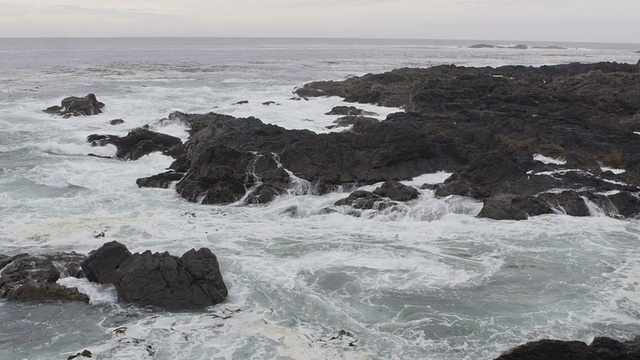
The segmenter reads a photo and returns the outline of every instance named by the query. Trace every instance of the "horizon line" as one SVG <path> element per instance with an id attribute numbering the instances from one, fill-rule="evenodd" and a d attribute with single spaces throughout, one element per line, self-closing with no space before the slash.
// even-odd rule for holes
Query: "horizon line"
<path id="1" fill-rule="evenodd" d="M 602 41 L 568 40 L 518 40 L 496 39 L 473 39 L 451 38 L 414 38 L 392 37 L 336 37 L 314 36 L 0 36 L 0 39 L 315 39 L 319 40 L 323 39 L 340 40 L 389 40 L 412 41 L 486 41 L 517 43 L 535 42 L 558 43 L 574 43 L 597 44 L 607 44 L 640 45 L 640 42 Z"/>

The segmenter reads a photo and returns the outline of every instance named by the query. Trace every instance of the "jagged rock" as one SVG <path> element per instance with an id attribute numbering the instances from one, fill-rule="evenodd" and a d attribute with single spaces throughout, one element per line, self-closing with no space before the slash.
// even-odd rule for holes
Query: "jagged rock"
<path id="1" fill-rule="evenodd" d="M 565 341 L 544 339 L 527 343 L 514 348 L 504 353 L 494 360 L 538 360 L 542 359 L 593 360 L 640 360 L 640 347 L 637 343 L 629 342 L 624 343 L 607 337 L 596 337 L 590 345 L 580 341 Z"/>
<path id="2" fill-rule="evenodd" d="M 89 94 L 83 98 L 77 97 L 67 97 L 61 101 L 61 106 L 53 106 L 46 109 L 45 112 L 66 117 L 96 115 L 102 112 L 102 108 L 104 108 L 105 104 L 97 101 L 95 94 Z"/>
<path id="3" fill-rule="evenodd" d="M 354 106 L 336 106 L 330 111 L 324 114 L 327 115 L 334 115 L 357 116 L 375 116 L 379 115 L 374 112 L 365 111 L 365 110 L 357 108 Z"/>
<path id="4" fill-rule="evenodd" d="M 542 194 L 538 197 L 549 203 L 551 207 L 559 210 L 568 215 L 575 216 L 580 216 L 582 217 L 591 215 L 589 209 L 582 197 L 576 191 L 564 191 L 559 193 L 548 193 Z"/>
<path id="5" fill-rule="evenodd" d="M 115 275 L 116 279 L 115 284 L 119 300 L 144 305 L 149 305 L 171 310 L 199 309 L 222 302 L 227 297 L 227 289 L 220 272 L 216 256 L 209 250 L 204 248 L 197 251 L 192 249 L 179 258 L 166 253 L 153 253 L 149 251 L 134 254 L 121 264 Z"/>
<path id="6" fill-rule="evenodd" d="M 88 302 L 88 297 L 80 292 L 75 288 L 68 288 L 57 284 L 57 280 L 63 275 L 70 276 L 80 276 L 80 263 L 85 256 L 74 253 L 55 253 L 41 256 L 33 256 L 26 254 L 17 255 L 9 259 L 3 259 L 6 264 L 0 276 L 0 297 L 12 301 L 40 302 L 45 301 L 79 301 Z"/>
<path id="7" fill-rule="evenodd" d="M 404 185 L 397 181 L 393 180 L 388 180 L 381 186 L 375 189 L 373 193 L 378 196 L 390 198 L 391 200 L 400 201 L 407 201 L 412 200 L 417 198 L 419 194 L 418 190 L 412 187 Z"/>
<path id="8" fill-rule="evenodd" d="M 245 200 L 245 204 L 265 204 L 273 200 L 275 197 L 286 193 L 285 189 L 271 185 L 259 185 L 249 194 Z"/>
<path id="9" fill-rule="evenodd" d="M 333 205 L 338 206 L 350 206 L 356 209 L 360 209 L 365 210 L 370 209 L 379 210 L 383 210 L 393 205 L 397 205 L 397 203 L 389 201 L 389 199 L 385 198 L 373 193 L 367 191 L 361 190 L 356 190 L 350 194 L 347 198 L 342 199 L 338 201 Z"/>
<path id="10" fill-rule="evenodd" d="M 177 172 L 171 171 L 143 178 L 136 179 L 136 184 L 140 187 L 158 188 L 162 188 L 167 189 L 174 182 L 180 181 L 184 177 L 184 173 Z"/>
<path id="11" fill-rule="evenodd" d="M 508 194 L 502 194 L 491 197 L 484 201 L 484 205 L 477 217 L 488 218 L 498 220 L 524 220 L 531 216 L 553 213 L 550 206 L 544 201 L 532 196 L 520 196 Z"/>
<path id="12" fill-rule="evenodd" d="M 377 119 L 369 117 L 348 115 L 336 119 L 333 123 L 337 125 L 326 126 L 328 127 L 326 128 L 343 127 L 353 126 L 353 129 L 358 132 L 366 132 L 362 129 L 368 129 L 372 125 L 379 122 Z"/>
<path id="13" fill-rule="evenodd" d="M 87 137 L 87 141 L 96 146 L 104 146 L 108 144 L 112 144 L 116 146 L 117 150 L 116 157 L 123 160 L 136 160 L 153 152 L 163 152 L 177 158 L 181 153 L 182 141 L 178 138 L 173 136 L 152 131 L 142 128 L 137 128 L 128 133 L 126 137 L 121 137 L 113 135 L 106 135 L 92 134 Z"/>
<path id="14" fill-rule="evenodd" d="M 626 218 L 630 218 L 637 217 L 640 212 L 640 201 L 638 197 L 626 191 L 622 191 L 612 195 L 608 195 L 608 197 L 611 202 L 617 210 L 618 214 Z"/>
<path id="15" fill-rule="evenodd" d="M 96 250 L 91 252 L 87 258 L 83 261 L 81 265 L 86 277 L 89 281 L 104 284 L 113 284 L 115 281 L 115 273 L 123 262 L 132 256 L 126 246 L 116 241 L 112 241 L 104 244 L 103 246 Z"/>

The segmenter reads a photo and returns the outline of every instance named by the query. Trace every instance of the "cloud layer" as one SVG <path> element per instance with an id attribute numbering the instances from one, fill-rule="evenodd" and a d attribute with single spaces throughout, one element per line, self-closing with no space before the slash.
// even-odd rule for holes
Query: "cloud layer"
<path id="1" fill-rule="evenodd" d="M 300 0 L 138 0 L 103 0 L 96 2 L 73 0 L 20 0 L 0 1 L 0 37 L 45 36 L 281 36 L 401 38 L 426 38 L 575 41 L 600 42 L 640 42 L 640 27 L 636 25 L 640 7 L 638 0 L 581 0 Z"/>

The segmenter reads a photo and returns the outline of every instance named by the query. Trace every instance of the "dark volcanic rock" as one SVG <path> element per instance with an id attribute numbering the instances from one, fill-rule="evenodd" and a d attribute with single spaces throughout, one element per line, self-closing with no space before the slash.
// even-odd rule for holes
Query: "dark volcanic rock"
<path id="1" fill-rule="evenodd" d="M 174 182 L 180 181 L 184 177 L 184 173 L 177 172 L 171 171 L 143 178 L 136 179 L 136 184 L 140 187 L 158 188 L 162 188 L 167 189 Z"/>
<path id="2" fill-rule="evenodd" d="M 336 106 L 330 111 L 324 114 L 327 115 L 334 115 L 357 116 L 376 116 L 377 114 L 373 112 L 369 112 L 355 107 L 356 106 Z"/>
<path id="3" fill-rule="evenodd" d="M 105 104 L 97 101 L 95 94 L 89 94 L 83 98 L 77 97 L 67 97 L 61 101 L 61 106 L 52 106 L 43 111 L 55 115 L 60 115 L 65 117 L 78 116 L 96 115 L 102 112 L 102 108 L 104 108 Z"/>
<path id="4" fill-rule="evenodd" d="M 174 157 L 178 157 L 181 152 L 182 141 L 176 137 L 152 131 L 142 128 L 137 128 L 130 132 L 124 137 L 120 137 L 113 135 L 104 135 L 92 134 L 87 137 L 87 141 L 96 146 L 104 146 L 111 143 L 117 147 L 116 157 L 123 160 L 136 160 L 144 156 L 157 151 L 163 152 Z"/>
<path id="5" fill-rule="evenodd" d="M 245 200 L 245 204 L 265 204 L 273 200 L 275 197 L 286 193 L 285 189 L 271 185 L 259 185 L 249 194 Z"/>
<path id="6" fill-rule="evenodd" d="M 542 194 L 538 197 L 545 201 L 553 208 L 572 216 L 589 216 L 590 212 L 588 207 L 582 197 L 576 191 L 564 191 L 560 193 L 548 193 Z"/>
<path id="7" fill-rule="evenodd" d="M 220 272 L 216 256 L 207 249 L 196 250 L 192 249 L 179 258 L 166 253 L 152 253 L 148 251 L 141 254 L 137 253 L 128 258 L 117 271 L 115 283 L 119 300 L 144 305 L 149 305 L 171 310 L 199 309 L 222 302 L 227 297 L 227 290 Z"/>
<path id="8" fill-rule="evenodd" d="M 75 288 L 68 288 L 57 284 L 57 280 L 63 275 L 68 276 L 81 276 L 79 263 L 86 257 L 75 253 L 56 253 L 37 257 L 26 254 L 17 255 L 3 262 L 7 264 L 0 275 L 0 297 L 12 301 L 40 302 L 45 301 L 79 301 L 88 302 L 88 297 L 80 292 Z"/>
<path id="9" fill-rule="evenodd" d="M 309 131 L 289 130 L 273 125 L 265 124 L 254 118 L 238 119 L 221 117 L 211 122 L 208 127 L 193 135 L 185 145 L 187 157 L 171 167 L 188 166 L 187 175 L 176 185 L 176 190 L 188 201 L 202 201 L 207 204 L 234 202 L 242 198 L 247 190 L 258 183 L 285 189 L 289 187 L 289 175 L 286 170 L 307 181 L 314 183 L 318 189 L 327 189 L 347 183 L 369 184 L 392 179 L 406 179 L 440 169 L 455 169 L 467 162 L 466 149 L 455 144 L 451 138 L 425 136 L 420 123 L 411 117 L 400 117 L 371 125 L 367 133 L 350 133 L 316 134 Z"/>
<path id="10" fill-rule="evenodd" d="M 633 218 L 637 217 L 640 213 L 640 201 L 638 197 L 626 191 L 623 191 L 612 195 L 608 195 L 608 197 L 611 202 L 616 208 L 619 215 L 626 218 Z"/>
<path id="11" fill-rule="evenodd" d="M 545 202 L 533 196 L 519 196 L 506 194 L 497 195 L 486 200 L 482 209 L 478 215 L 480 217 L 501 220 L 524 220 L 531 216 L 553 213 L 550 206 Z"/>
<path id="12" fill-rule="evenodd" d="M 110 125 L 118 125 L 124 123 L 125 121 L 121 119 L 115 119 L 110 121 Z"/>
<path id="13" fill-rule="evenodd" d="M 354 131 L 361 132 L 365 132 L 374 124 L 380 122 L 377 119 L 369 117 L 347 115 L 349 116 L 344 116 L 337 119 L 333 123 L 337 125 L 327 126 L 327 128 L 342 127 L 353 126 Z"/>
<path id="14" fill-rule="evenodd" d="M 546 359 L 589 360 L 640 360 L 640 345 L 636 343 L 630 342 L 623 343 L 613 339 L 605 337 L 595 337 L 590 346 L 580 341 L 565 341 L 545 339 L 531 342 L 521 345 L 504 353 L 494 360 L 537 360 Z"/>
<path id="15" fill-rule="evenodd" d="M 400 201 L 407 201 L 412 200 L 417 198 L 419 194 L 418 190 L 412 187 L 404 185 L 397 181 L 392 180 L 388 180 L 381 186 L 375 189 L 373 193 L 378 196 L 390 198 L 391 200 Z"/>
<path id="16" fill-rule="evenodd" d="M 111 284 L 115 282 L 115 273 L 122 263 L 132 256 L 126 246 L 116 241 L 112 241 L 104 244 L 103 246 L 96 250 L 91 252 L 87 258 L 81 264 L 83 270 L 86 276 L 89 281 L 104 284 Z"/>
<path id="17" fill-rule="evenodd" d="M 388 201 L 388 199 L 367 191 L 361 190 L 356 190 L 350 194 L 347 198 L 342 199 L 338 201 L 333 205 L 338 206 L 350 206 L 356 209 L 368 210 L 366 209 L 382 210 L 391 206 L 396 205 L 396 203 Z"/>

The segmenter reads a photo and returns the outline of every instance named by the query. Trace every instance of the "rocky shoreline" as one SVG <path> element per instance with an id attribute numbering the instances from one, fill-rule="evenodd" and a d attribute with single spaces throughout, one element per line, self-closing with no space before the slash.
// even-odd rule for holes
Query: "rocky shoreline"
<path id="1" fill-rule="evenodd" d="M 178 139 L 146 129 L 135 129 L 125 137 L 94 134 L 87 138 L 95 146 L 116 145 L 118 159 L 134 160 L 155 150 L 175 158 L 168 172 L 137 180 L 138 186 L 168 188 L 174 181 L 176 191 L 186 200 L 203 204 L 266 203 L 283 193 L 318 194 L 382 182 L 408 180 L 425 173 L 440 171 L 452 172 L 453 176 L 433 189 L 437 197 L 464 196 L 483 201 L 484 207 L 478 216 L 494 219 L 522 220 L 535 215 L 557 213 L 575 216 L 589 216 L 596 207 L 610 217 L 633 218 L 640 214 L 640 81 L 639 64 L 598 63 L 532 67 L 514 66 L 476 68 L 440 66 L 424 69 L 399 69 L 387 73 L 355 77 L 342 81 L 323 81 L 310 83 L 296 90 L 298 97 L 341 96 L 347 102 L 403 107 L 406 111 L 391 114 L 383 121 L 378 121 L 354 106 L 339 106 L 327 114 L 345 115 L 336 124 L 347 127 L 348 131 L 324 134 L 303 130 L 290 130 L 252 118 L 239 118 L 215 113 L 201 114 L 172 113 L 157 124 L 179 122 L 190 128 L 190 137 L 184 144 Z M 79 112 L 67 106 L 66 111 Z"/>
<path id="2" fill-rule="evenodd" d="M 399 202 L 414 201 L 419 195 L 418 189 L 398 183 L 426 173 L 445 171 L 454 174 L 442 184 L 426 185 L 437 197 L 464 196 L 483 201 L 483 207 L 478 216 L 498 220 L 523 220 L 533 216 L 552 213 L 574 216 L 591 216 L 595 207 L 608 216 L 618 218 L 638 218 L 640 212 L 640 62 L 636 65 L 612 63 L 575 64 L 535 67 L 512 66 L 476 68 L 452 66 L 440 66 L 424 69 L 400 69 L 382 74 L 370 74 L 341 81 L 322 81 L 306 84 L 295 91 L 298 97 L 338 96 L 350 103 L 362 103 L 402 108 L 406 111 L 392 114 L 382 121 L 368 118 L 366 113 L 354 106 L 335 108 L 328 113 L 343 116 L 336 124 L 348 130 L 321 135 L 305 130 L 290 130 L 252 118 L 237 118 L 217 113 L 199 114 L 173 113 L 157 124 L 182 123 L 190 129 L 188 142 L 143 128 L 133 130 L 125 137 L 101 134 L 90 135 L 87 140 L 95 146 L 113 145 L 117 147 L 116 157 L 121 160 L 135 160 L 157 150 L 175 159 L 167 172 L 136 180 L 139 187 L 173 188 L 184 200 L 205 204 L 265 204 L 282 194 L 323 194 L 341 189 L 383 183 L 372 192 L 356 190 L 321 213 L 334 212 L 336 207 L 379 210 L 392 209 Z M 640 359 L 640 348 L 637 342 L 621 342 L 608 338 L 596 338 L 590 345 L 580 342 L 541 340 L 516 347 L 497 359 L 531 359 L 554 358 L 581 359 Z M 175 268 L 196 256 L 198 264 L 211 254 L 192 251 L 178 259 L 167 254 L 126 254 L 127 263 L 141 264 L 158 260 L 164 267 Z M 135 291 L 139 284 L 123 284 L 125 270 L 120 269 L 106 281 L 131 290 L 135 295 L 118 295 L 121 300 L 175 309 L 186 299 L 157 304 Z M 207 304 L 222 301 L 227 292 L 218 270 L 212 289 Z M 58 115 L 85 114 L 64 100 L 61 109 L 48 111 Z M 102 282 L 103 274 L 88 272 L 83 264 L 87 279 Z M 198 300 L 189 300 L 187 309 L 205 306 Z"/>

